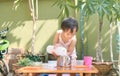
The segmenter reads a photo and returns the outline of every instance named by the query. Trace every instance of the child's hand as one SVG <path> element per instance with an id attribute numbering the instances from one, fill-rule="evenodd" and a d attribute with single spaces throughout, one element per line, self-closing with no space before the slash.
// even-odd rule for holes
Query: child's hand
<path id="1" fill-rule="evenodd" d="M 55 51 L 52 51 L 52 55 L 55 55 L 53 56 L 57 57 L 60 56 L 56 54 Z"/>
<path id="2" fill-rule="evenodd" d="M 61 46 L 59 44 L 55 44 L 54 47 L 55 50 L 58 46 L 59 47 Z"/>

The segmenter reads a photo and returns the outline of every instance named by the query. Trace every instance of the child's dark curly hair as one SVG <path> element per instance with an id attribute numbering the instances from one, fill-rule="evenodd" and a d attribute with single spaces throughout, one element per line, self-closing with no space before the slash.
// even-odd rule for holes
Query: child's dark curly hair
<path id="1" fill-rule="evenodd" d="M 72 34 L 73 31 L 75 27 L 76 29 L 76 33 L 78 30 L 78 23 L 76 19 L 69 17 L 71 18 L 64 19 L 61 24 L 61 27 L 63 31 L 69 30 L 70 28 Z"/>

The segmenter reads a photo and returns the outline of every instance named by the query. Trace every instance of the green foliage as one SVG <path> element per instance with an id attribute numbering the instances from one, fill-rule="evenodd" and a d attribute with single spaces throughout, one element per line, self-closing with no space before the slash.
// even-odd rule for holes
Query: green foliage
<path id="1" fill-rule="evenodd" d="M 39 55 L 35 55 L 29 52 L 27 52 L 24 56 L 23 58 L 18 61 L 18 65 L 24 66 L 28 66 L 32 64 L 34 62 L 41 62 L 41 57 Z"/>
<path id="2" fill-rule="evenodd" d="M 24 57 L 31 59 L 29 60 L 36 62 L 40 62 L 41 61 L 41 57 L 38 55 L 28 54 Z"/>
<path id="3" fill-rule="evenodd" d="M 97 59 L 98 61 L 102 61 L 102 53 L 101 50 L 102 52 L 101 44 L 102 46 L 101 38 L 101 34 L 103 23 L 103 17 L 106 16 L 107 16 L 109 21 L 112 22 L 113 21 L 113 17 L 115 17 L 114 20 L 117 20 L 120 16 L 120 12 L 119 14 L 120 7 L 119 9 L 120 5 L 120 0 L 77 0 L 78 2 L 77 8 L 82 9 L 84 12 L 86 17 L 88 17 L 93 14 L 96 14 L 97 12 L 99 19 L 99 27 L 98 31 L 99 29 L 98 38 L 98 42 L 97 55 Z M 62 1 L 68 1 L 69 3 L 69 0 L 59 0 Z M 62 8 L 62 6 L 65 8 L 65 6 L 64 5 L 61 5 Z M 65 9 L 64 10 L 64 11 L 68 11 Z"/>
<path id="4" fill-rule="evenodd" d="M 98 38 L 98 44 L 96 56 L 97 57 L 97 61 L 102 61 L 103 57 L 102 59 L 102 51 L 101 53 L 102 49 L 102 46 L 101 48 L 102 44 L 101 39 L 101 34 L 103 23 L 103 17 L 106 16 L 107 16 L 109 21 L 112 22 L 113 21 L 113 17 L 116 17 L 112 15 L 117 15 L 116 18 L 117 16 L 116 20 L 120 15 L 118 12 L 119 12 L 118 8 L 119 10 L 118 6 L 119 8 L 119 3 L 118 5 L 119 1 L 120 0 L 116 1 L 118 0 L 86 0 L 84 3 L 84 8 L 83 9 L 85 13 L 86 16 L 90 16 L 92 14 L 96 14 L 97 12 L 99 19 L 99 27 L 98 31 L 99 29 Z M 117 1 L 117 3 L 115 2 Z"/>
<path id="5" fill-rule="evenodd" d="M 112 4 L 112 0 L 86 0 L 84 3 L 85 7 L 83 8 L 87 16 L 88 16 L 92 14 L 97 13 L 98 14 L 100 19 L 102 19 L 105 14 L 108 15 L 112 14 L 111 13 Z M 79 4 L 80 4 L 80 3 L 79 2 Z M 82 5 L 83 5 L 83 4 L 82 3 Z"/>
<path id="6" fill-rule="evenodd" d="M 42 60 L 39 54 L 34 54 L 28 51 L 27 52 L 25 55 L 25 57 L 30 59 L 30 60 L 34 62 L 38 62 L 42 61 Z"/>
<path id="7" fill-rule="evenodd" d="M 75 0 L 56 0 L 56 1 L 53 5 L 53 6 L 57 5 L 60 9 L 61 11 L 58 17 L 59 18 L 60 16 L 63 20 L 64 17 L 69 17 L 69 8 L 72 7 L 70 8 L 75 8 L 74 1 Z"/>
<path id="8" fill-rule="evenodd" d="M 114 16 L 115 14 L 115 19 L 119 19 L 120 17 L 120 10 L 119 12 L 120 8 L 120 1 L 115 1 L 113 8 L 113 9 L 115 13 Z"/>
<path id="9" fill-rule="evenodd" d="M 23 66 L 27 66 L 31 65 L 32 61 L 28 58 L 22 58 L 24 59 L 20 59 L 18 62 L 18 65 Z"/>

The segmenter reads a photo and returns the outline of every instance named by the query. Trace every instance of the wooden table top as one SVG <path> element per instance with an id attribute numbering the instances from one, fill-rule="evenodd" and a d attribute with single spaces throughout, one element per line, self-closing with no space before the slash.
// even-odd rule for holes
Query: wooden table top
<path id="1" fill-rule="evenodd" d="M 42 66 L 29 66 L 23 67 L 19 69 L 18 69 L 14 72 L 19 73 L 98 73 L 98 70 L 93 66 L 90 68 L 86 67 L 88 66 L 82 65 L 78 65 L 71 67 L 59 67 L 53 66 L 46 65 Z"/>

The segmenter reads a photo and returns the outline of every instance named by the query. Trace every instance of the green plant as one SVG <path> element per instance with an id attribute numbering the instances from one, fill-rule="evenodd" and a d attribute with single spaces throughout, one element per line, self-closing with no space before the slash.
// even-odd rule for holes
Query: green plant
<path id="1" fill-rule="evenodd" d="M 25 57 L 30 59 L 31 61 L 36 62 L 41 62 L 41 57 L 38 55 L 28 54 L 27 53 Z"/>
<path id="2" fill-rule="evenodd" d="M 18 65 L 23 66 L 29 66 L 34 62 L 41 62 L 41 57 L 37 54 L 35 55 L 30 52 L 26 51 L 28 52 L 23 56 L 23 58 L 18 61 Z"/>
<path id="3" fill-rule="evenodd" d="M 30 64 L 34 61 L 32 61 L 28 58 L 22 58 L 24 59 L 20 59 L 17 64 L 21 66 L 27 66 L 32 65 Z"/>

